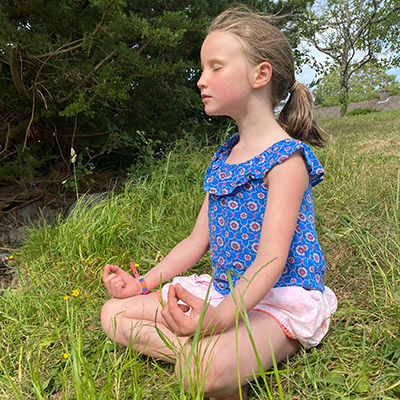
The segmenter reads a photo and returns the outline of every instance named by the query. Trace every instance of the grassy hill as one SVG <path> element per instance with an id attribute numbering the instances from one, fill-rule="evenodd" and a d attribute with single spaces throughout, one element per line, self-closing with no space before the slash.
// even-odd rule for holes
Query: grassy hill
<path id="1" fill-rule="evenodd" d="M 115 345 L 105 338 L 100 326 L 99 313 L 102 305 L 108 297 L 101 283 L 101 273 L 105 262 L 128 266 L 130 259 L 139 262 L 142 271 L 150 268 L 180 240 L 190 233 L 203 197 L 202 183 L 205 170 L 216 147 L 196 148 L 191 144 L 180 143 L 160 162 L 155 162 L 152 175 L 142 177 L 136 172 L 123 193 L 115 194 L 91 209 L 77 212 L 53 226 L 46 225 L 31 231 L 25 246 L 15 257 L 20 279 L 0 296 L 0 399 L 183 399 L 182 386 L 173 376 L 173 367 Z M 329 266 L 325 281 L 336 293 L 339 300 L 339 308 L 332 320 L 331 330 L 321 345 L 310 351 L 301 351 L 276 370 L 262 375 L 250 391 L 250 399 L 400 399 L 400 211 L 400 111 L 323 121 L 323 126 L 331 135 L 329 147 L 315 152 L 326 169 L 325 181 L 314 189 L 318 233 Z M 209 260 L 205 258 L 194 267 L 197 272 L 208 270 Z"/>

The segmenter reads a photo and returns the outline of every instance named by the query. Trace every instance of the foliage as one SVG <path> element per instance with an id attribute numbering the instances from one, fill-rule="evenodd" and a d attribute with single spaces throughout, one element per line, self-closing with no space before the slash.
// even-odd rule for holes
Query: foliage
<path id="1" fill-rule="evenodd" d="M 383 66 L 371 62 L 358 69 L 350 78 L 348 84 L 349 89 L 348 94 L 348 99 L 349 103 L 379 98 L 379 90 L 385 88 L 389 90 L 390 95 L 396 95 L 400 94 L 400 84 L 396 79 L 396 75 L 388 74 Z M 338 67 L 318 80 L 313 91 L 314 100 L 317 106 L 328 107 L 340 104 L 340 72 Z"/>
<path id="2" fill-rule="evenodd" d="M 99 156 L 113 167 L 140 155 L 144 144 L 152 140 L 155 153 L 163 146 L 185 136 L 187 131 L 200 139 L 211 123 L 203 114 L 200 97 L 196 91 L 196 82 L 199 75 L 199 51 L 209 20 L 230 4 L 228 0 L 151 1 L 95 0 L 72 1 L 68 0 L 3 0 L 0 5 L 0 144 L 0 158 L 2 163 L 13 162 L 16 147 L 21 144 L 28 148 L 34 143 L 39 145 L 38 160 L 44 155 L 63 156 L 68 165 L 71 146 L 93 162 Z M 299 42 L 299 30 L 294 22 L 302 18 L 306 5 L 312 4 L 311 0 L 245 0 L 239 1 L 261 10 L 284 15 L 279 21 L 295 47 Z"/>
<path id="3" fill-rule="evenodd" d="M 138 170 L 123 192 L 111 194 L 106 200 L 89 209 L 78 209 L 71 217 L 31 231 L 28 240 L 15 257 L 20 279 L 15 285 L 2 293 L 0 316 L 0 398 L 9 399 L 151 399 L 203 399 L 202 392 L 193 397 L 183 395 L 183 383 L 174 378 L 173 367 L 138 354 L 132 348 L 124 349 L 110 342 L 100 328 L 99 309 L 108 297 L 101 282 L 101 273 L 104 263 L 111 262 L 126 266 L 131 259 L 138 261 L 143 272 L 151 267 L 191 230 L 203 199 L 202 183 L 206 166 L 215 149 L 183 142 L 173 147 L 163 160 L 154 161 L 152 173 L 142 177 Z M 400 151 L 400 111 L 393 111 L 323 121 L 323 126 L 331 135 L 330 145 L 325 149 L 317 149 L 317 155 L 326 169 L 325 181 L 314 189 L 317 230 L 328 264 L 325 283 L 335 291 L 339 300 L 339 307 L 331 322 L 331 330 L 320 346 L 309 351 L 301 351 L 273 371 L 267 371 L 251 387 L 249 399 L 305 399 L 394 400 L 399 398 L 400 332 L 398 323 L 400 316 L 400 230 L 400 180 L 398 158 Z M 193 272 L 209 271 L 209 258 L 205 257 L 195 267 Z"/>
<path id="4" fill-rule="evenodd" d="M 376 112 L 380 112 L 379 111 L 375 109 L 367 108 L 363 109 L 357 108 L 347 114 L 350 116 L 363 115 L 372 113 Z"/>
<path id="5" fill-rule="evenodd" d="M 398 50 L 400 39 L 399 17 L 400 5 L 398 0 L 384 0 L 378 2 L 374 0 L 323 0 L 316 2 L 313 8 L 309 10 L 308 20 L 304 27 L 306 37 L 315 48 L 329 57 L 324 66 L 312 59 L 313 65 L 319 71 L 325 74 L 331 72 L 337 68 L 339 72 L 339 92 L 341 108 L 341 115 L 346 114 L 347 110 L 349 91 L 349 81 L 353 74 L 366 64 L 372 61 L 379 61 L 394 65 L 399 64 L 400 60 Z"/>
<path id="6" fill-rule="evenodd" d="M 46 163 L 50 161 L 52 157 L 50 156 L 43 155 L 41 159 L 37 159 L 37 145 L 33 145 L 29 148 L 24 148 L 22 144 L 21 144 L 16 147 L 14 156 L 10 162 L 0 164 L 0 182 L 11 184 L 17 182 L 21 184 L 28 184 L 33 182 L 37 176 L 37 171 L 41 169 Z"/>

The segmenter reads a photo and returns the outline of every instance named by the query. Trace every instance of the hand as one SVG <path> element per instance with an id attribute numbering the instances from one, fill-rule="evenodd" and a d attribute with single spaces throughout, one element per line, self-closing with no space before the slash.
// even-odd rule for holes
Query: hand
<path id="1" fill-rule="evenodd" d="M 103 272 L 103 281 L 108 293 L 115 298 L 125 298 L 134 296 L 142 294 L 141 286 L 139 282 L 130 274 L 119 267 L 115 265 L 111 265 L 107 264 Z"/>
<path id="2" fill-rule="evenodd" d="M 175 285 L 170 285 L 168 293 L 168 301 L 164 306 L 161 312 L 165 326 L 179 336 L 193 336 L 200 321 L 200 315 L 205 301 L 193 295 L 179 284 Z M 211 322 L 214 327 L 216 323 L 215 317 L 216 313 L 216 309 L 208 304 L 202 323 L 202 331 L 213 329 L 210 323 Z M 190 315 L 185 314 L 187 307 L 177 304 L 180 299 L 191 308 Z"/>

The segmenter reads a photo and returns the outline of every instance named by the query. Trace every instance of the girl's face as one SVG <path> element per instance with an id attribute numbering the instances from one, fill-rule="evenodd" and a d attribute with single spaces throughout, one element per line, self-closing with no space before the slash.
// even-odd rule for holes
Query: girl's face
<path id="1" fill-rule="evenodd" d="M 247 110 L 247 101 L 253 90 L 251 83 L 254 72 L 254 67 L 249 63 L 244 54 L 240 40 L 234 35 L 227 32 L 219 31 L 213 31 L 206 38 L 202 46 L 201 51 L 202 74 L 197 84 L 201 91 L 202 100 L 205 106 L 205 112 L 209 115 L 224 115 L 229 116 L 236 120 Z"/>

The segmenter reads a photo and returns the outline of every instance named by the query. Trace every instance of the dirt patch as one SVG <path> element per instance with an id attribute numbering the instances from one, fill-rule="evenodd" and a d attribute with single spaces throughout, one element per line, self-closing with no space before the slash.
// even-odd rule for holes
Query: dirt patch
<path id="1" fill-rule="evenodd" d="M 60 215 L 65 216 L 68 210 L 77 199 L 76 194 L 71 190 L 65 190 L 61 181 L 50 175 L 47 177 L 38 179 L 33 183 L 25 185 L 14 184 L 5 186 L 0 186 L 0 252 L 12 252 L 22 244 L 25 239 L 25 232 L 27 227 L 32 227 L 39 219 L 44 218 L 48 220 L 53 220 Z M 79 182 L 80 196 L 96 193 L 103 193 L 120 190 L 125 180 L 124 176 L 117 177 L 104 173 L 92 174 L 89 182 Z"/>
<path id="2" fill-rule="evenodd" d="M 71 190 L 63 190 L 62 182 L 50 175 L 45 178 L 39 179 L 28 185 L 14 184 L 0 187 L 0 293 L 18 280 L 17 269 L 13 262 L 13 253 L 22 246 L 26 238 L 26 229 L 34 226 L 43 218 L 49 221 L 54 221 L 60 216 L 65 217 L 72 210 L 77 199 L 76 194 Z M 120 191 L 127 177 L 121 176 L 117 177 L 104 173 L 91 174 L 90 182 L 79 182 L 80 196 L 84 199 L 79 203 L 83 206 L 88 207 L 105 198 L 110 191 Z"/>

